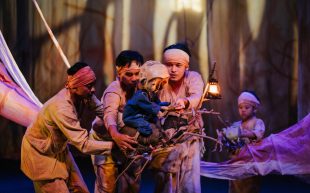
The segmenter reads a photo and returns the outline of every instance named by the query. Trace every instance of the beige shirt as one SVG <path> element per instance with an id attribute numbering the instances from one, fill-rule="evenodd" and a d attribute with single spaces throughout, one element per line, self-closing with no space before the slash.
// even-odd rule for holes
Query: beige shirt
<path id="1" fill-rule="evenodd" d="M 125 126 L 122 120 L 122 114 L 124 107 L 126 103 L 126 95 L 125 91 L 122 90 L 119 80 L 116 80 L 111 83 L 104 92 L 101 101 L 103 105 L 104 111 L 104 123 L 106 127 L 107 128 L 112 125 L 120 127 L 121 127 Z"/>
<path id="2" fill-rule="evenodd" d="M 123 122 L 122 118 L 122 114 L 124 107 L 126 103 L 126 94 L 124 90 L 122 90 L 119 80 L 116 80 L 109 84 L 109 85 L 104 92 L 101 101 L 103 105 L 103 110 L 104 116 L 103 114 L 104 125 L 107 129 L 110 126 L 117 126 L 117 128 L 121 128 L 125 125 Z M 97 165 L 101 165 L 101 164 L 113 162 L 113 160 L 109 159 L 109 156 L 101 155 L 93 155 L 92 158 L 94 164 Z M 97 140 L 104 140 L 92 129 L 90 138 Z M 96 118 L 93 122 L 93 126 L 95 124 L 100 125 L 101 120 L 97 117 Z"/>
<path id="3" fill-rule="evenodd" d="M 172 147 L 166 148 L 160 151 L 154 153 L 153 158 L 150 164 L 150 168 L 157 169 L 154 171 L 160 171 L 170 173 L 177 174 L 162 182 L 157 188 L 162 188 L 166 190 L 170 189 L 174 192 L 181 192 L 182 190 L 186 190 L 189 192 L 200 192 L 200 179 L 199 181 L 200 173 L 200 149 L 202 145 L 199 141 L 197 137 L 193 137 L 181 143 L 179 143 Z M 189 102 L 189 108 L 196 108 L 198 105 L 202 95 L 203 95 L 203 90 L 204 84 L 201 76 L 199 73 L 191 71 L 186 71 L 183 81 L 178 93 L 174 93 L 170 85 L 168 83 L 160 92 L 159 97 L 161 101 L 171 102 L 172 106 L 178 98 L 187 98 Z M 183 118 L 190 118 L 186 114 Z M 204 123 L 199 123 L 202 125 Z M 201 119 L 201 115 L 199 118 Z"/>
<path id="4" fill-rule="evenodd" d="M 109 154 L 112 147 L 112 142 L 107 142 L 91 140 L 88 139 L 88 134 L 87 130 L 81 127 L 76 109 L 70 97 L 70 92 L 66 89 L 62 89 L 61 91 L 45 103 L 34 122 L 28 127 L 23 138 L 21 153 L 21 169 L 31 180 L 43 180 L 59 178 L 66 179 L 68 176 L 68 151 L 67 144 L 68 142 L 84 153 L 91 154 Z"/>
<path id="5" fill-rule="evenodd" d="M 170 102 L 172 105 L 175 104 L 177 99 L 180 98 L 185 98 L 189 101 L 189 105 L 188 109 L 195 108 L 197 107 L 203 94 L 203 90 L 204 84 L 201 76 L 199 73 L 192 71 L 186 71 L 184 77 L 183 81 L 179 90 L 177 94 L 174 92 L 169 84 L 166 84 L 159 94 L 159 97 L 162 102 Z"/>

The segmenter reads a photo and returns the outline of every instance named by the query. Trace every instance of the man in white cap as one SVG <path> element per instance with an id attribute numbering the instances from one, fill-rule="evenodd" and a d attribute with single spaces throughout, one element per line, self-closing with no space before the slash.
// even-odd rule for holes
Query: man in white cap
<path id="1" fill-rule="evenodd" d="M 201 147 L 200 140 L 196 137 L 192 137 L 187 140 L 177 144 L 173 148 L 168 148 L 154 156 L 154 160 L 151 164 L 151 168 L 155 169 L 156 173 L 156 183 L 155 192 L 172 192 L 197 193 L 201 192 L 200 181 L 200 151 Z M 159 97 L 161 101 L 170 102 L 177 110 L 196 108 L 198 107 L 203 91 L 204 84 L 201 75 L 198 73 L 193 71 L 189 71 L 189 59 L 191 55 L 189 50 L 186 44 L 178 43 L 164 48 L 163 59 L 163 63 L 167 66 L 170 77 L 167 83 L 159 93 Z M 163 126 L 164 131 L 172 129 L 178 130 L 181 126 L 188 126 L 189 117 L 190 115 L 181 114 L 178 112 L 171 112 L 168 115 Z"/>
<path id="2" fill-rule="evenodd" d="M 44 104 L 33 123 L 27 129 L 22 141 L 21 154 L 21 169 L 34 183 L 35 192 L 55 193 L 63 193 L 76 192 L 87 193 L 89 192 L 85 184 L 69 150 L 67 144 L 70 143 L 83 153 L 92 154 L 109 154 L 112 148 L 112 142 L 97 141 L 88 139 L 88 131 L 80 126 L 81 113 L 84 107 L 88 107 L 93 110 L 97 111 L 98 115 L 102 114 L 102 105 L 97 98 L 97 102 L 94 94 L 95 89 L 94 86 L 96 78 L 94 73 L 89 66 L 85 63 L 78 62 L 67 70 L 68 77 L 66 87 L 54 96 Z"/>
<path id="3" fill-rule="evenodd" d="M 242 121 L 234 122 L 231 127 L 238 128 L 237 136 L 243 144 L 255 143 L 259 141 L 263 138 L 265 130 L 265 126 L 263 120 L 256 117 L 257 110 L 261 103 L 259 99 L 254 92 L 248 91 L 243 91 L 238 98 L 238 111 Z M 256 176 L 240 180 L 229 181 L 229 193 L 259 193 L 260 180 L 259 176 Z M 233 151 L 231 156 L 237 155 L 240 149 L 236 149 L 238 150 Z"/>

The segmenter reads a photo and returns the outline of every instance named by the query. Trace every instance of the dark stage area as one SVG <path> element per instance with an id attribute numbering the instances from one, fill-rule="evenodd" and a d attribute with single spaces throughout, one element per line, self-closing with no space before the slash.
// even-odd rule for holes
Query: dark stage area
<path id="1" fill-rule="evenodd" d="M 11 160 L 1 159 L 0 170 L 0 193 L 34 193 L 32 182 L 23 174 L 19 168 L 20 162 L 16 160 Z M 262 178 L 261 193 L 272 193 L 276 192 L 287 193 L 308 193 L 310 189 L 310 185 L 295 177 L 291 176 L 268 175 Z M 224 180 L 220 180 L 201 177 L 202 193 L 226 193 L 228 189 L 228 181 Z M 93 188 L 94 184 L 95 176 L 93 172 L 91 162 L 89 157 L 85 157 L 76 159 L 77 164 L 78 164 L 84 178 L 91 192 L 93 192 Z M 151 172 L 147 171 L 143 174 L 142 179 L 141 193 L 147 193 L 152 192 L 154 185 L 152 176 Z"/>

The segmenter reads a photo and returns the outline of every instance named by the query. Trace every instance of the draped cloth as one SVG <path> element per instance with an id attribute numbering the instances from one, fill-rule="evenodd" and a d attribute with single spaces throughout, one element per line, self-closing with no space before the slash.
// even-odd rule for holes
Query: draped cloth
<path id="1" fill-rule="evenodd" d="M 32 91 L 18 67 L 7 45 L 0 30 L 0 115 L 6 118 L 26 127 L 33 121 L 37 114 L 42 104 L 37 98 Z"/>
<path id="2" fill-rule="evenodd" d="M 294 125 L 276 134 L 271 135 L 260 142 L 255 144 L 249 144 L 243 147 L 238 155 L 230 160 L 221 163 L 201 162 L 201 175 L 206 177 L 231 180 L 240 179 L 256 175 L 278 174 L 285 175 L 299 175 L 310 174 L 310 113 L 305 117 Z"/>
<path id="3" fill-rule="evenodd" d="M 32 103 L 36 104 L 38 107 L 42 107 L 42 104 L 35 95 L 28 84 L 20 70 L 13 57 L 6 43 L 1 31 L 0 32 L 0 58 L 2 62 L 6 68 L 13 79 L 16 83 L 23 91 L 25 93 Z"/>

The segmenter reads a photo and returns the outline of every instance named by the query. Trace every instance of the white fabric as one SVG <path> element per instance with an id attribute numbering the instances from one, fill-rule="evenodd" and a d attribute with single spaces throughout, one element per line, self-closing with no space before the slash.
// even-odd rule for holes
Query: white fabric
<path id="1" fill-rule="evenodd" d="M 310 150 L 310 113 L 306 117 L 294 125 L 276 134 L 273 134 L 256 143 L 247 144 L 241 148 L 239 153 L 231 159 L 227 161 L 219 163 L 206 162 L 202 161 L 200 162 L 201 170 L 201 175 L 207 177 L 221 179 L 228 179 L 230 180 L 241 179 L 257 175 L 277 174 L 286 175 L 310 175 L 310 158 L 309 154 Z"/>
<path id="2" fill-rule="evenodd" d="M 163 60 L 165 64 L 170 62 L 175 63 L 179 63 L 184 64 L 187 68 L 189 64 L 189 55 L 185 52 L 183 50 L 177 49 L 169 49 L 165 51 L 163 55 Z"/>
<path id="3" fill-rule="evenodd" d="M 257 105 L 260 105 L 260 103 L 254 95 L 248 92 L 242 92 L 238 98 L 238 105 L 239 105 L 243 103 L 253 103 Z"/>
<path id="4" fill-rule="evenodd" d="M 35 95 L 29 86 L 23 75 L 20 71 L 8 47 L 3 36 L 1 30 L 0 32 L 0 58 L 8 71 L 14 80 L 21 88 L 27 95 L 34 104 L 38 105 L 38 107 L 42 107 L 42 104 Z"/>

